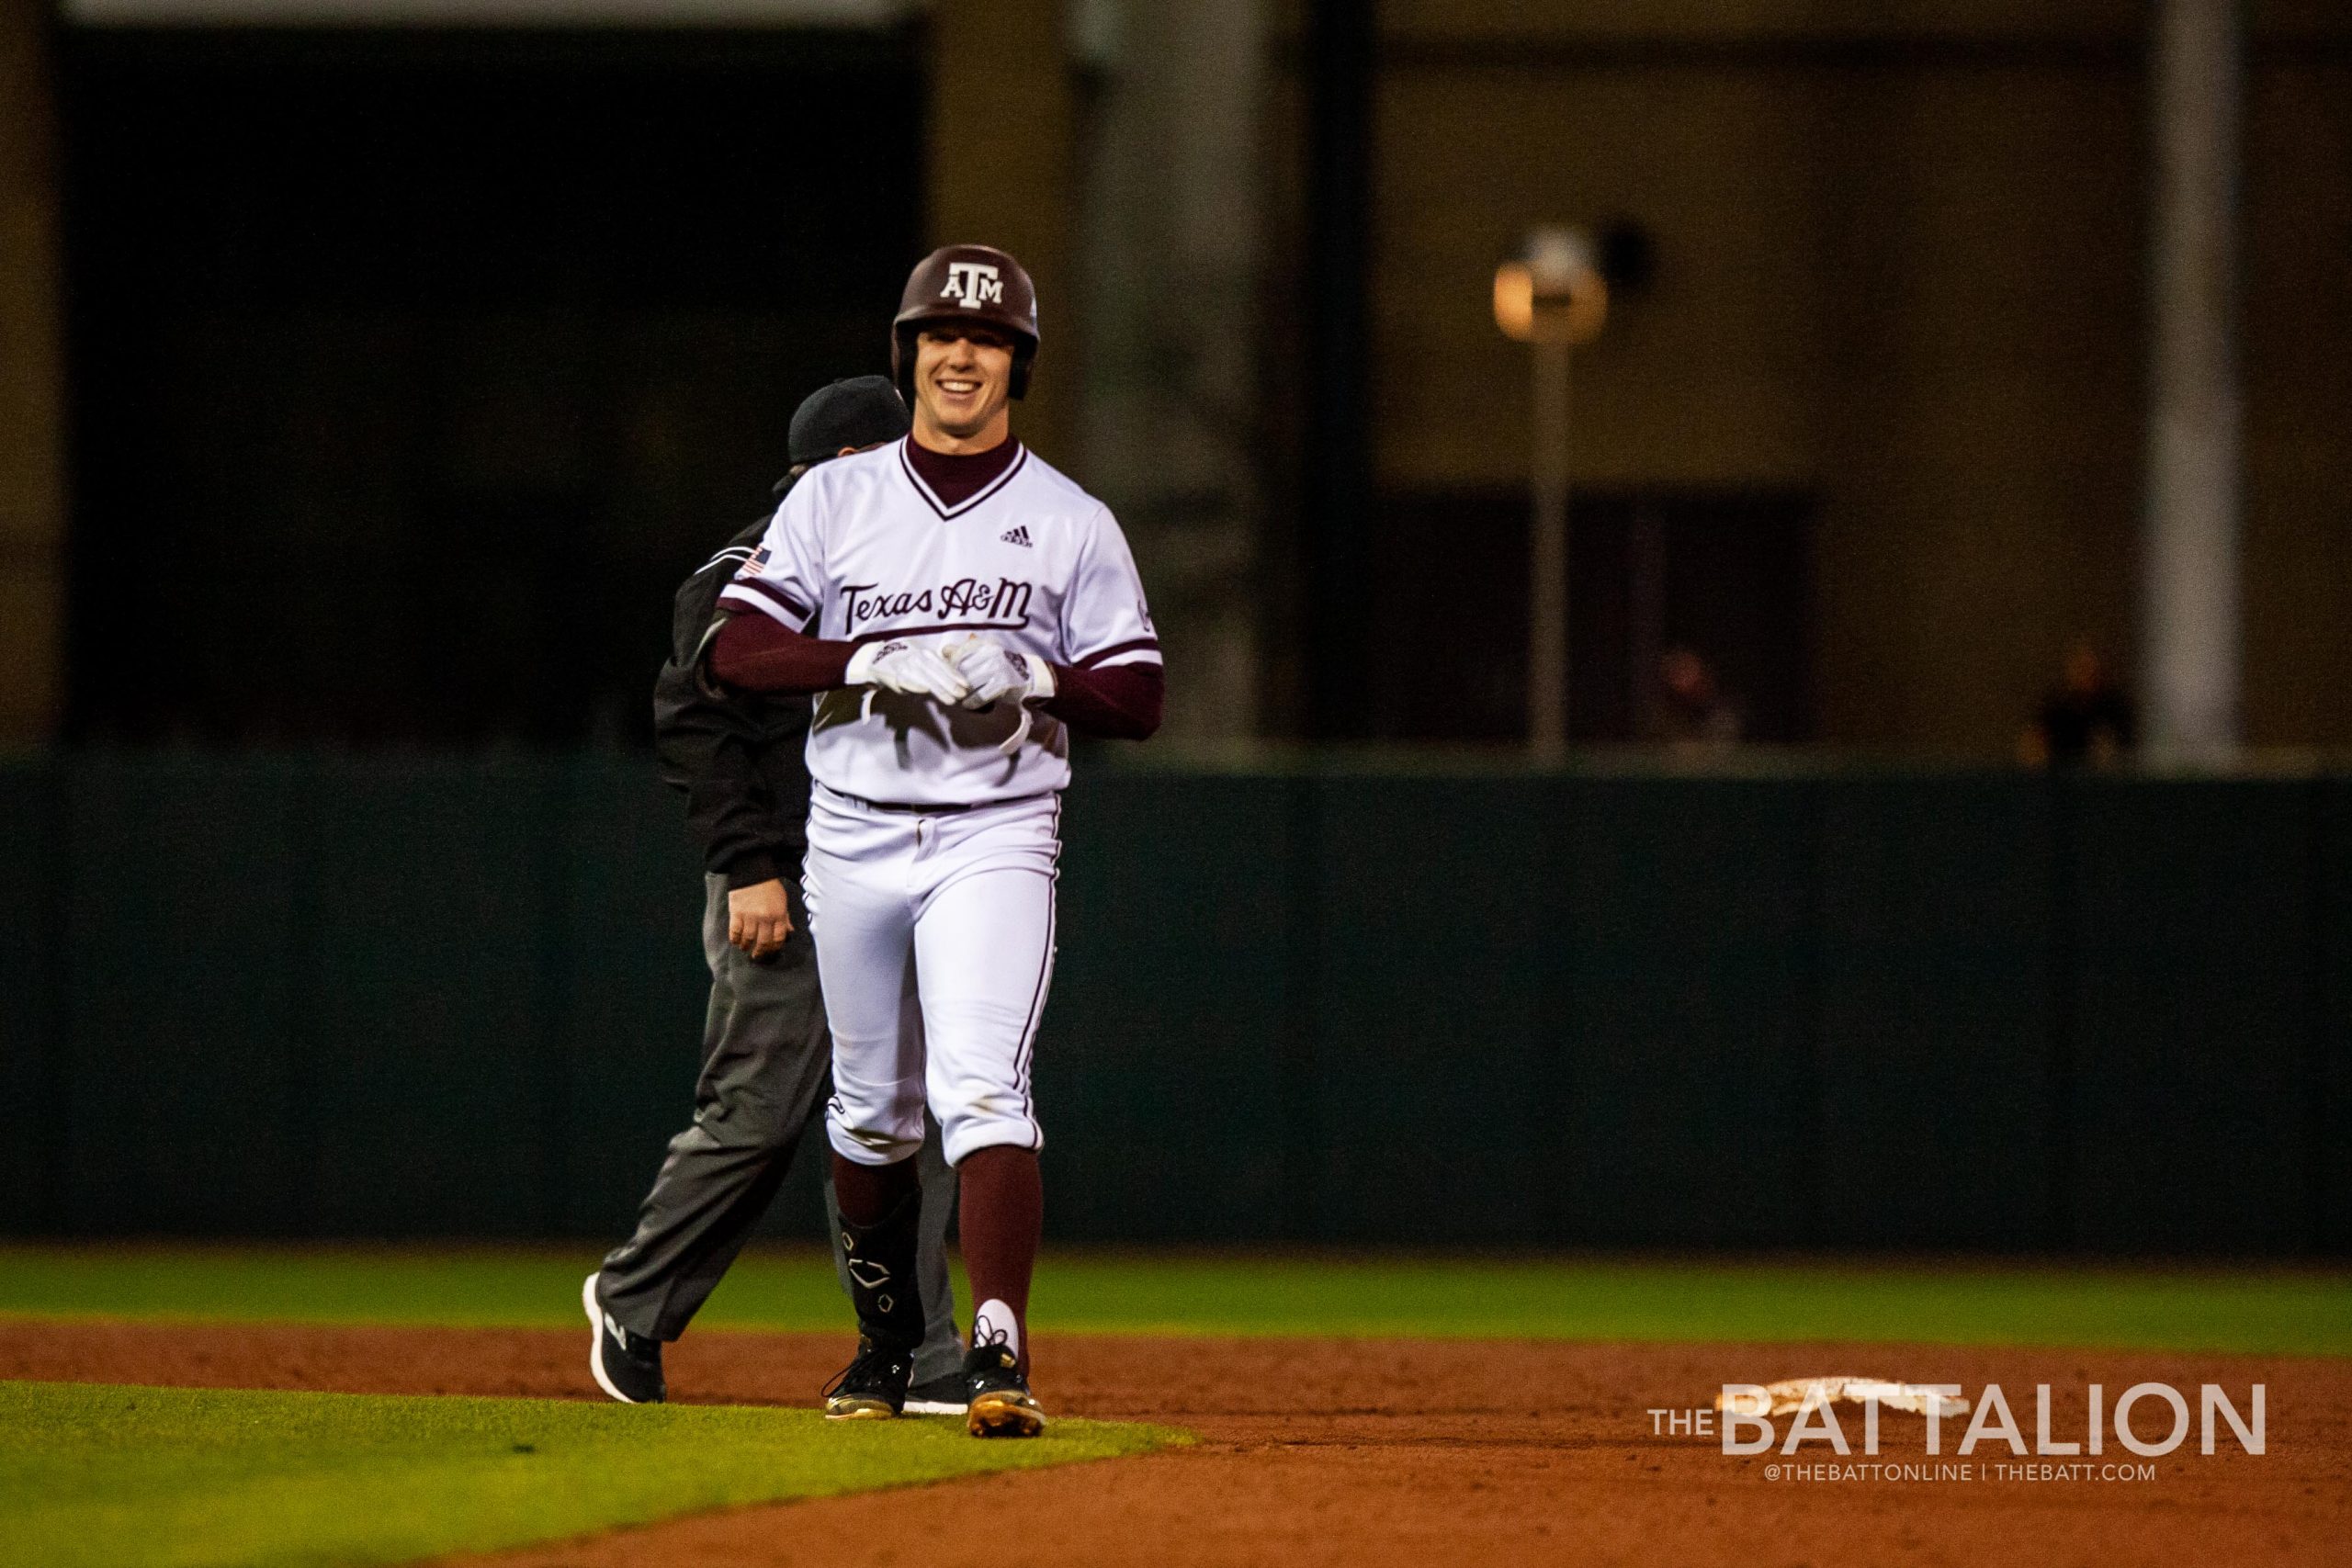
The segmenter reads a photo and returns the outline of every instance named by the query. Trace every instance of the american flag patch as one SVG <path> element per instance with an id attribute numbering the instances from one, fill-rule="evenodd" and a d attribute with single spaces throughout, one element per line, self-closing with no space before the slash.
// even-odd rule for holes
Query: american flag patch
<path id="1" fill-rule="evenodd" d="M 763 543 L 745 562 L 738 573 L 739 577 L 756 578 L 762 575 L 765 565 L 770 558 L 770 552 Z"/>

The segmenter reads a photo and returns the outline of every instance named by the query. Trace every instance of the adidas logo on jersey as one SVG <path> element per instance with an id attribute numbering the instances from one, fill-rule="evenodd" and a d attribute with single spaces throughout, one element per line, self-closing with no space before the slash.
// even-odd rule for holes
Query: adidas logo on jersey
<path id="1" fill-rule="evenodd" d="M 1002 541 L 1024 547 L 1032 547 L 1032 543 L 1024 525 L 1018 525 L 999 536 Z"/>

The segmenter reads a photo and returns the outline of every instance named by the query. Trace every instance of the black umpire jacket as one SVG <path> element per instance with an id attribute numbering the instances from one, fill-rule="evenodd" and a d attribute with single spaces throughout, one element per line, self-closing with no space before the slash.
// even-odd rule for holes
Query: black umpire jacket
<path id="1" fill-rule="evenodd" d="M 759 544 L 771 518 L 764 515 L 744 528 L 676 591 L 673 606 L 673 644 L 654 692 L 655 746 L 662 782 L 687 794 L 689 829 L 702 847 L 707 871 L 723 876 L 731 890 L 778 877 L 796 881 L 803 854 L 810 787 L 803 750 L 811 706 L 807 696 L 775 697 L 717 689 L 702 668 L 706 638 L 717 612 L 717 597 Z"/>

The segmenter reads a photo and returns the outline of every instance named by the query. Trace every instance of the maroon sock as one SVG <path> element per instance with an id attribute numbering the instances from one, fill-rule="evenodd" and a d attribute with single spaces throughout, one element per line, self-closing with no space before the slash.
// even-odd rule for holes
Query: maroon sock
<path id="1" fill-rule="evenodd" d="M 1030 1360 L 1030 1338 L 1025 1319 L 1032 1273 L 1041 1237 L 1043 1197 L 1040 1168 L 1035 1151 L 1012 1145 L 990 1145 L 972 1153 L 959 1165 L 959 1230 L 974 1308 L 992 1299 L 1003 1302 L 1014 1313 L 1024 1370 Z"/>
<path id="2" fill-rule="evenodd" d="M 885 1166 L 866 1166 L 850 1160 L 832 1150 L 830 1161 L 836 1199 L 842 1216 L 854 1225 L 876 1226 L 889 1217 L 908 1195 L 921 1190 L 916 1160 L 910 1156 Z"/>

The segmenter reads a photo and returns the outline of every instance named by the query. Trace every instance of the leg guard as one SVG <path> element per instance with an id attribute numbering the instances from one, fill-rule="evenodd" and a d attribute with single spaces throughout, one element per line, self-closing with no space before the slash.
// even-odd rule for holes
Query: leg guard
<path id="1" fill-rule="evenodd" d="M 924 1340 L 926 1315 L 917 1265 L 922 1196 L 916 1191 L 904 1198 L 886 1219 L 873 1225 L 859 1225 L 842 1217 L 842 1235 L 851 1295 L 862 1335 L 878 1346 L 910 1353 Z"/>

